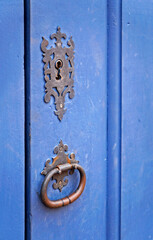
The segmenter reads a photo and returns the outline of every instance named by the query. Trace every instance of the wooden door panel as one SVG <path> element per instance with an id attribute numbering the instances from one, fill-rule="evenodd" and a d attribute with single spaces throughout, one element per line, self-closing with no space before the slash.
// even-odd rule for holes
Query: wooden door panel
<path id="1" fill-rule="evenodd" d="M 0 239 L 5 239 L 9 240 L 16 239 L 24 240 L 24 163 L 25 159 L 24 152 L 24 20 L 23 1 L 19 0 L 9 1 L 2 1 L 0 3 L 0 29 L 1 33 L 0 44 L 1 48 L 0 61 L 0 84 L 1 82 L 0 93 L 1 98 L 0 105 L 0 182 Z"/>
<path id="2" fill-rule="evenodd" d="M 107 98 L 106 79 L 107 49 L 106 40 L 107 26 L 106 1 L 84 1 L 76 2 L 71 0 L 67 1 L 38 1 L 33 0 L 31 3 L 31 37 L 30 41 L 31 55 L 31 150 L 31 239 L 44 239 L 48 240 L 53 239 L 96 239 L 105 239 L 106 219 L 106 132 L 107 106 L 106 102 Z M 71 101 L 68 97 L 65 104 L 67 109 L 61 122 L 57 118 L 54 114 L 55 107 L 53 98 L 47 105 L 43 100 L 44 96 L 44 81 L 42 55 L 40 48 L 43 35 L 48 40 L 50 35 L 56 31 L 57 26 L 61 26 L 61 32 L 65 32 L 69 38 L 72 35 L 75 45 L 75 74 L 74 81 L 75 97 Z M 80 198 L 72 204 L 62 208 L 56 209 L 49 209 L 42 204 L 39 195 L 42 182 L 44 178 L 40 173 L 43 170 L 45 162 L 48 158 L 55 157 L 53 153 L 53 149 L 59 142 L 61 138 L 69 148 L 69 152 L 75 152 L 76 158 L 84 168 L 87 176 L 87 181 L 85 189 Z M 50 195 L 53 199 L 65 196 L 76 187 L 76 183 L 78 180 L 78 174 L 72 177 L 69 185 L 63 189 L 63 194 L 51 190 Z"/>
<path id="3" fill-rule="evenodd" d="M 122 10 L 123 21 L 122 50 L 122 132 L 122 195 L 121 234 L 121 239 L 125 240 L 129 240 L 137 239 L 141 240 L 153 238 L 153 229 L 152 225 L 153 215 L 153 190 L 152 186 L 153 178 L 153 126 L 152 122 L 153 116 L 153 53 L 153 29 L 152 25 L 153 13 L 153 1 L 123 1 Z"/>

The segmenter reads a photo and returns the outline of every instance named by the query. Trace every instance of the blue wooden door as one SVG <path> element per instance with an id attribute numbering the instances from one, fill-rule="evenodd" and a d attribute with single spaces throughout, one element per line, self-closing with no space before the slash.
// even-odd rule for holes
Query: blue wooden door
<path id="1" fill-rule="evenodd" d="M 2 0 L 0 4 L 1 53 L 0 58 L 1 100 L 0 127 L 1 131 L 0 166 L 0 240 L 44 240 L 60 239 L 65 240 L 148 240 L 153 239 L 153 190 L 152 186 L 153 178 L 153 131 L 152 127 L 153 113 L 153 29 L 152 25 L 153 13 L 153 1 L 135 0 L 97 0 L 73 1 L 33 0 L 29 1 L 13 0 L 6 1 Z M 50 39 L 50 35 L 56 32 L 57 26 L 61 26 L 61 32 L 66 33 L 67 37 L 71 36 L 75 44 L 75 62 L 74 86 L 75 96 L 72 100 L 66 95 L 65 102 L 66 111 L 61 122 L 54 113 L 55 108 L 53 96 L 48 104 L 44 102 L 45 91 L 44 66 L 41 48 L 42 36 L 49 41 L 49 47 L 56 42 Z M 68 147 L 68 153 L 73 152 L 80 165 L 84 168 L 86 175 L 86 184 L 82 195 L 74 202 L 61 208 L 53 209 L 47 207 L 41 202 L 40 192 L 44 177 L 41 173 L 45 165 L 46 160 L 56 157 L 53 151 L 61 139 Z M 53 200 L 62 198 L 73 192 L 78 185 L 80 177 L 77 171 L 72 175 L 68 176 L 68 183 L 61 192 L 53 189 L 50 181 L 48 188 L 48 197 Z M 63 40 L 65 46 L 67 40 Z"/>

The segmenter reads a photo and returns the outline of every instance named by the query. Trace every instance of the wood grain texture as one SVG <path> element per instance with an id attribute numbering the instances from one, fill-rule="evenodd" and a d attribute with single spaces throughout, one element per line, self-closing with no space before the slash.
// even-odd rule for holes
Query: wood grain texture
<path id="1" fill-rule="evenodd" d="M 23 15 L 23 0 L 3 1 L 0 2 L 0 30 L 1 34 L 0 43 L 1 48 L 0 59 L 0 94 L 1 98 L 0 105 L 0 175 L 0 239 L 6 239 L 8 240 L 17 239 L 24 240 L 24 30 L 23 26 L 24 22 Z"/>
<path id="2" fill-rule="evenodd" d="M 122 62 L 123 66 L 122 73 L 122 107 L 123 111 L 122 118 L 122 183 L 122 213 L 121 217 L 122 221 L 122 231 L 121 240 L 146 240 L 153 239 L 153 189 L 152 185 L 153 181 L 153 22 L 153 1 L 131 0 L 127 1 L 123 0 L 123 10 L 122 15 L 123 19 L 122 52 Z"/>

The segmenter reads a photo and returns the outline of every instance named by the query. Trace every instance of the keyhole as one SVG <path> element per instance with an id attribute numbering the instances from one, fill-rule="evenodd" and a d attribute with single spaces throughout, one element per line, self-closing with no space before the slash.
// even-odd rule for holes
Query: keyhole
<path id="1" fill-rule="evenodd" d="M 63 66 L 63 64 L 62 60 L 58 59 L 55 63 L 55 67 L 57 70 L 57 74 L 56 79 L 59 80 L 61 79 L 61 75 L 60 71 Z"/>

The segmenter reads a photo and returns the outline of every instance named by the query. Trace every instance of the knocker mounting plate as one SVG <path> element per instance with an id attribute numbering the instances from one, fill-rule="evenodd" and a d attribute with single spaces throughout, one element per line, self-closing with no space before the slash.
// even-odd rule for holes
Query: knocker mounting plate
<path id="1" fill-rule="evenodd" d="M 79 163 L 79 161 L 75 160 L 75 154 L 73 153 L 70 154 L 70 159 L 69 156 L 64 152 L 68 151 L 68 146 L 63 144 L 62 139 L 59 144 L 59 145 L 54 148 L 54 153 L 58 155 L 53 159 L 52 165 L 51 163 L 50 165 L 51 160 L 50 159 L 46 161 L 45 166 L 41 174 L 46 176 L 50 171 L 57 167 L 59 167 L 59 171 L 60 169 L 60 165 L 62 165 L 68 163 L 70 164 L 75 163 Z M 63 179 L 69 174 L 73 174 L 74 170 L 73 169 L 66 171 L 62 172 L 59 174 L 54 174 L 53 179 L 54 180 L 56 180 L 56 183 L 53 183 L 53 188 L 55 189 L 59 189 L 59 191 L 62 191 L 62 188 L 67 185 L 68 181 L 68 179 Z"/>
<path id="2" fill-rule="evenodd" d="M 62 39 L 66 39 L 66 37 L 67 37 L 65 33 L 61 33 L 60 28 L 61 27 L 57 27 L 57 32 L 51 35 L 51 39 L 55 39 L 55 47 L 51 47 L 50 49 L 45 48 L 48 46 L 49 42 L 43 37 L 43 40 L 41 44 L 41 49 L 43 53 L 44 70 L 45 80 L 46 81 L 45 88 L 46 88 L 45 92 L 46 92 L 44 100 L 47 104 L 50 100 L 50 99 L 52 95 L 55 99 L 55 104 L 56 108 L 55 115 L 57 115 L 58 119 L 62 121 L 63 115 L 66 111 L 64 107 L 66 94 L 69 93 L 69 98 L 73 99 L 74 95 L 74 79 L 73 81 L 74 73 L 74 61 L 73 63 L 74 55 L 74 43 L 71 36 L 70 38 L 67 42 L 67 47 L 63 47 L 62 44 Z"/>
<path id="3" fill-rule="evenodd" d="M 62 139 L 59 144 L 59 145 L 54 148 L 54 153 L 58 155 L 53 159 L 53 161 L 51 165 L 50 163 L 50 159 L 46 161 L 45 167 L 41 173 L 41 174 L 45 175 L 45 177 L 41 187 L 41 191 L 40 193 L 41 199 L 44 205 L 50 208 L 56 208 L 60 207 L 65 206 L 75 201 L 82 193 L 85 187 L 86 181 L 86 175 L 84 169 L 77 163 L 79 162 L 75 160 L 75 156 L 72 152 L 70 155 L 70 159 L 68 155 L 69 154 L 64 153 L 68 151 L 68 146 L 64 144 L 63 145 Z M 67 185 L 68 181 L 69 180 L 64 178 L 69 174 L 73 174 L 75 168 L 80 174 L 80 181 L 78 186 L 76 190 L 68 196 L 65 197 L 60 199 L 54 200 L 49 199 L 47 193 L 47 191 L 48 185 L 51 179 L 57 181 L 53 183 L 53 188 L 55 189 L 59 189 L 59 191 L 62 191 L 62 188 Z"/>

